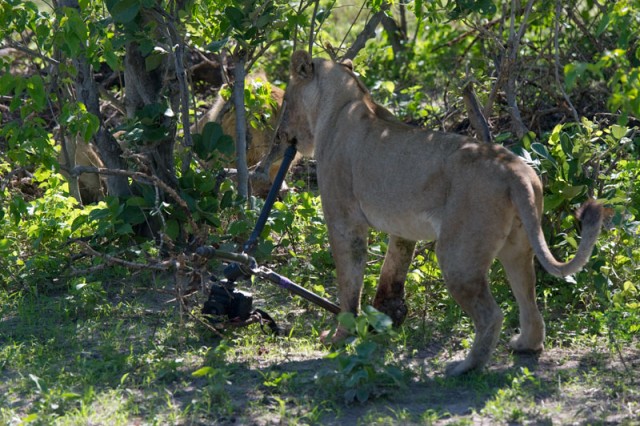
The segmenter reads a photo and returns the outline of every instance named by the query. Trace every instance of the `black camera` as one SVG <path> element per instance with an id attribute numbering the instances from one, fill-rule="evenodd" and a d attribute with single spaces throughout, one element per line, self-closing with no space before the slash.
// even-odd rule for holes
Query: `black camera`
<path id="1" fill-rule="evenodd" d="M 253 298 L 251 293 L 244 292 L 236 289 L 234 283 L 225 279 L 218 282 L 214 282 L 211 287 L 209 297 L 202 309 L 202 313 L 214 317 L 225 316 L 230 320 L 238 319 L 245 322 L 250 316 L 252 312 L 252 306 Z"/>

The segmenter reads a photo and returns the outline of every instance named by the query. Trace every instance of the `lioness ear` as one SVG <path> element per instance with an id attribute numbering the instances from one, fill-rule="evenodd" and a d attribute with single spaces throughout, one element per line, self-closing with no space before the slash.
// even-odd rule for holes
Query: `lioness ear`
<path id="1" fill-rule="evenodd" d="M 353 71 L 353 63 L 351 59 L 345 59 L 340 62 L 341 64 L 342 65 L 346 67 L 350 70 Z"/>
<path id="2" fill-rule="evenodd" d="M 310 79 L 313 75 L 313 66 L 312 59 L 308 52 L 299 50 L 294 52 L 291 59 L 290 72 L 292 77 L 296 77 L 302 79 Z"/>

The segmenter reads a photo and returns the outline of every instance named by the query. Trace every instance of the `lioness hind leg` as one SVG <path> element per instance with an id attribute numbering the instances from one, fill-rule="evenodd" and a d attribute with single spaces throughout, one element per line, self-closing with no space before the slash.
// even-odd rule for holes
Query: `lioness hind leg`
<path id="1" fill-rule="evenodd" d="M 416 242 L 406 240 L 396 236 L 390 235 L 387 252 L 384 261 L 381 272 L 379 285 L 374 300 L 374 307 L 380 311 L 386 314 L 392 319 L 395 326 L 401 325 L 405 318 L 407 313 L 407 309 L 404 298 L 404 286 L 408 268 L 412 259 Z"/>
<path id="2" fill-rule="evenodd" d="M 484 277 L 473 280 L 462 280 L 448 283 L 447 287 L 454 298 L 472 319 L 475 327 L 475 338 L 471 349 L 466 358 L 461 362 L 450 366 L 447 370 L 447 375 L 454 376 L 463 374 L 469 371 L 482 368 L 488 361 L 497 345 L 503 321 L 503 315 L 489 290 L 488 282 Z"/>
<path id="3" fill-rule="evenodd" d="M 519 352 L 538 352 L 543 350 L 545 335 L 545 326 L 544 321 L 536 303 L 535 280 L 535 272 L 532 251 L 525 235 L 512 236 L 497 257 L 502 264 L 519 307 L 520 334 L 514 337 L 510 344 L 513 350 Z"/>
<path id="4" fill-rule="evenodd" d="M 447 239 L 440 239 L 436 248 L 436 252 L 443 274 L 447 288 L 454 299 L 471 318 L 475 328 L 475 338 L 471 349 L 466 358 L 462 362 L 452 364 L 447 370 L 447 374 L 451 376 L 457 376 L 472 370 L 481 368 L 487 363 L 497 344 L 503 321 L 503 315 L 490 291 L 487 275 L 492 259 L 491 238 L 481 239 L 474 244 L 460 237 L 454 245 L 454 238 L 447 243 Z"/>

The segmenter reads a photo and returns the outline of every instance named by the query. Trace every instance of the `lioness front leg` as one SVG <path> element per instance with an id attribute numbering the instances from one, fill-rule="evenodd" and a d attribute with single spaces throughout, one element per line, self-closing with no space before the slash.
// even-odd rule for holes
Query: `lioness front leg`
<path id="1" fill-rule="evenodd" d="M 364 271 L 367 255 L 367 237 L 368 227 L 364 225 L 355 225 L 343 222 L 328 221 L 329 240 L 336 268 L 339 303 L 342 312 L 351 312 L 356 316 L 359 312 L 363 283 Z M 328 332 L 322 333 L 321 339 L 327 343 L 336 342 L 345 338 L 348 333 L 340 326 L 333 335 L 329 337 Z"/>
<path id="2" fill-rule="evenodd" d="M 404 298 L 405 294 L 404 287 L 408 269 L 413 257 L 416 242 L 406 240 L 396 236 L 390 235 L 388 247 L 381 272 L 379 285 L 375 297 L 373 305 L 377 309 L 386 314 L 392 319 L 395 326 L 401 325 L 406 317 L 407 309 Z"/>

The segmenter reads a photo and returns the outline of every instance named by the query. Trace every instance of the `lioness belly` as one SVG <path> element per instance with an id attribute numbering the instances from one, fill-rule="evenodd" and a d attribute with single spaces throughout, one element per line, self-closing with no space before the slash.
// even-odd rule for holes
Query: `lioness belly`
<path id="1" fill-rule="evenodd" d="M 410 241 L 427 240 L 436 240 L 440 229 L 440 221 L 436 214 L 422 211 L 420 212 L 394 212 L 392 208 L 386 212 L 371 208 L 367 209 L 365 206 L 361 206 L 364 214 L 371 227 L 389 234 L 399 236 Z"/>

